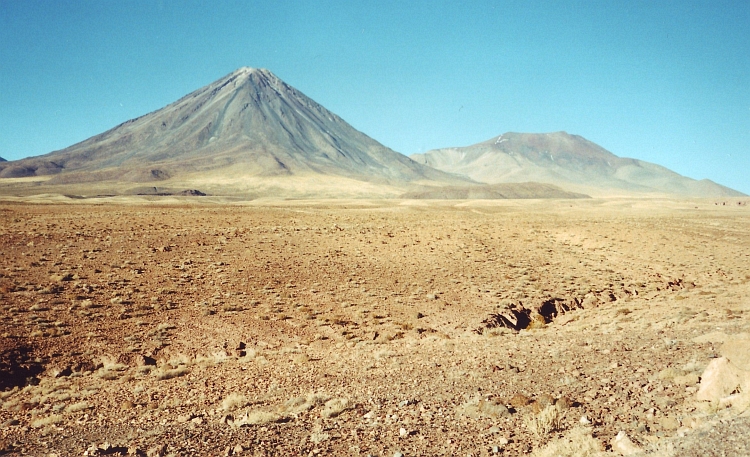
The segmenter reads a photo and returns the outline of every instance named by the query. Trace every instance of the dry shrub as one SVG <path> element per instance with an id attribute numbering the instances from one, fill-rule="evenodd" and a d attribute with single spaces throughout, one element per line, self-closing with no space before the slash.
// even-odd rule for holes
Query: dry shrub
<path id="1" fill-rule="evenodd" d="M 496 419 L 510 414 L 508 410 L 504 405 L 496 403 L 493 401 L 480 398 L 474 398 L 456 408 L 456 415 L 459 417 L 467 417 L 475 419 L 484 418 L 489 418 Z"/>
<path id="2" fill-rule="evenodd" d="M 83 401 L 81 402 L 80 402 L 69 405 L 65 408 L 65 412 L 68 413 L 73 413 L 83 411 L 92 408 L 92 406 L 87 403 L 88 402 Z"/>
<path id="3" fill-rule="evenodd" d="M 279 422 L 286 420 L 286 416 L 280 413 L 260 410 L 253 411 L 249 411 L 243 416 L 237 419 L 233 424 L 236 427 L 240 427 L 244 425 L 260 425 Z"/>
<path id="4" fill-rule="evenodd" d="M 347 410 L 352 408 L 348 399 L 344 398 L 338 398 L 327 401 L 321 411 L 321 416 L 325 418 L 332 418 L 337 416 L 343 412 Z"/>
<path id="5" fill-rule="evenodd" d="M 172 324 L 168 323 L 163 323 L 159 324 L 156 330 L 157 332 L 161 332 L 171 330 L 176 328 L 176 326 Z"/>
<path id="6" fill-rule="evenodd" d="M 236 304 L 226 304 L 222 306 L 222 310 L 225 312 L 240 312 L 245 310 L 245 309 L 242 305 Z"/>
<path id="7" fill-rule="evenodd" d="M 102 379 L 107 380 L 114 380 L 119 378 L 122 374 L 128 367 L 125 365 L 113 362 L 109 361 L 111 360 L 104 359 L 102 368 L 97 372 L 97 376 Z"/>
<path id="8" fill-rule="evenodd" d="M 532 434 L 541 442 L 553 431 L 560 429 L 562 416 L 559 409 L 553 405 L 549 405 L 537 414 L 529 414 L 523 418 L 523 422 Z"/>
<path id="9" fill-rule="evenodd" d="M 322 394 L 311 393 L 304 397 L 295 397 L 285 402 L 281 409 L 284 412 L 291 415 L 296 415 L 312 409 L 317 406 L 322 405 L 329 397 Z"/>
<path id="10" fill-rule="evenodd" d="M 514 334 L 513 330 L 503 327 L 499 327 L 497 328 L 486 328 L 482 329 L 482 335 L 490 337 L 495 337 L 500 336 L 506 334 Z"/>
<path id="11" fill-rule="evenodd" d="M 676 377 L 681 376 L 685 374 L 682 370 L 676 368 L 671 367 L 661 370 L 657 375 L 658 379 L 663 380 L 671 381 Z"/>
<path id="12" fill-rule="evenodd" d="M 300 414 L 322 405 L 321 416 L 325 418 L 335 417 L 352 407 L 348 399 L 342 398 L 325 401 L 329 398 L 326 394 L 310 393 L 309 395 L 292 398 L 275 408 L 275 410 L 271 409 L 247 411 L 244 415 L 229 423 L 234 427 L 240 427 L 246 425 L 259 425 L 286 421 L 295 418 Z M 232 394 L 223 401 L 222 408 L 227 411 L 240 408 L 249 404 L 246 398 L 239 394 Z"/>
<path id="13" fill-rule="evenodd" d="M 553 440 L 542 448 L 536 450 L 531 457 L 602 457 L 606 455 L 603 451 L 603 447 L 599 440 L 592 437 L 590 429 L 585 427 L 576 427 L 568 432 L 561 438 Z"/>
<path id="14" fill-rule="evenodd" d="M 36 428 L 40 428 L 45 426 L 50 425 L 61 423 L 64 421 L 64 417 L 62 415 L 54 414 L 49 416 L 37 419 L 31 422 L 31 427 Z"/>
<path id="15" fill-rule="evenodd" d="M 122 373 L 114 371 L 105 371 L 98 372 L 97 376 L 102 379 L 107 380 L 114 380 L 119 379 L 122 374 Z"/>
<path id="16" fill-rule="evenodd" d="M 31 401 L 24 402 L 20 399 L 13 399 L 8 401 L 3 402 L 2 406 L 4 410 L 15 412 L 19 412 L 23 409 L 27 409 L 34 406 L 38 404 L 38 400 L 35 404 Z"/>
<path id="17" fill-rule="evenodd" d="M 191 371 L 183 366 L 173 369 L 167 369 L 161 368 L 155 371 L 154 374 L 157 380 L 166 380 L 186 375 Z"/>
<path id="18" fill-rule="evenodd" d="M 74 397 L 71 393 L 64 391 L 60 392 L 57 392 L 53 394 L 49 395 L 49 398 L 57 401 L 64 402 L 69 400 Z"/>
<path id="19" fill-rule="evenodd" d="M 249 401 L 247 397 L 241 394 L 237 393 L 232 393 L 224 399 L 222 403 L 222 409 L 225 411 L 232 411 L 243 407 L 248 405 Z"/>
<path id="20" fill-rule="evenodd" d="M 5 399 L 13 395 L 19 391 L 20 390 L 18 386 L 15 386 L 12 390 L 4 391 L 0 391 L 0 399 Z"/>
<path id="21" fill-rule="evenodd" d="M 195 361 L 199 366 L 205 367 L 214 366 L 225 362 L 229 360 L 230 356 L 224 351 L 218 351 L 205 356 L 200 355 L 196 357 Z"/>
<path id="22" fill-rule="evenodd" d="M 183 354 L 178 354 L 170 358 L 168 364 L 174 367 L 177 367 L 181 365 L 192 365 L 192 360 L 190 356 Z"/>
<path id="23" fill-rule="evenodd" d="M 309 438 L 311 442 L 315 444 L 319 444 L 326 441 L 330 439 L 330 434 L 319 431 L 316 431 L 311 433 Z"/>

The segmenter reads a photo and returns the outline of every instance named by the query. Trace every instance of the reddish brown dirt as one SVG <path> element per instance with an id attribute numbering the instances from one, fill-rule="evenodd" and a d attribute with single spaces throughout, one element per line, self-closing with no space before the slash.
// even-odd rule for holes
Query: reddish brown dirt
<path id="1" fill-rule="evenodd" d="M 692 338 L 714 331 L 747 333 L 750 283 L 750 215 L 746 207 L 589 201 L 575 204 L 547 203 L 412 206 L 378 202 L 258 206 L 54 205 L 0 204 L 0 390 L 0 448 L 12 454 L 59 455 L 146 453 L 153 455 L 473 455 L 526 453 L 579 424 L 583 415 L 592 422 L 591 432 L 606 447 L 621 429 L 639 446 L 649 447 L 690 431 L 714 417 L 697 410 L 693 398 L 700 373 L 717 350 L 711 343 L 695 343 Z M 561 418 L 558 428 L 538 437 L 529 430 L 528 419 L 555 402 Z M 531 325 L 520 331 L 496 325 L 514 321 L 519 311 L 527 313 Z"/>

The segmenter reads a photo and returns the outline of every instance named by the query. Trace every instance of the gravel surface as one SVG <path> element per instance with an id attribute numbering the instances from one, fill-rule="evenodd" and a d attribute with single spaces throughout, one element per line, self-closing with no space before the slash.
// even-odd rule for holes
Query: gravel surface
<path id="1" fill-rule="evenodd" d="M 721 351 L 722 342 L 750 333 L 750 237 L 748 208 L 697 202 L 589 200 L 569 202 L 435 202 L 414 206 L 407 202 L 293 202 L 252 206 L 188 205 L 172 203 L 44 205 L 0 204 L 0 449 L 9 454 L 40 455 L 397 455 L 521 455 L 568 443 L 580 450 L 546 455 L 591 455 L 612 452 L 612 440 L 623 431 L 638 449 L 667 455 L 746 455 L 747 418 L 734 419 L 741 411 L 695 401 L 702 371 Z"/>

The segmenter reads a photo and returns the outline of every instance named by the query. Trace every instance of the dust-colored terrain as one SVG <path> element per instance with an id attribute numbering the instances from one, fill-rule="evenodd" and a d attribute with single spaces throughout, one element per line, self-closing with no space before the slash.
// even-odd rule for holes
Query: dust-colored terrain
<path id="1" fill-rule="evenodd" d="M 696 401 L 704 369 L 727 349 L 722 343 L 741 339 L 750 329 L 750 208 L 746 202 L 618 200 L 268 202 L 264 204 L 215 204 L 188 198 L 153 199 L 132 204 L 40 204 L 0 203 L 0 450 L 10 454 L 43 455 L 492 455 L 591 455 L 639 449 L 669 455 L 737 455 L 746 452 L 747 421 L 737 403 Z M 612 440 L 624 431 L 631 447 Z"/>

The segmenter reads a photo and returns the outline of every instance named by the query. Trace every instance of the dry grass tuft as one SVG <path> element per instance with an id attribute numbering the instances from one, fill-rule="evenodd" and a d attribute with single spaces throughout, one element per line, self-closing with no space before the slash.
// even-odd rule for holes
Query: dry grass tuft
<path id="1" fill-rule="evenodd" d="M 40 428 L 48 425 L 52 425 L 64 422 L 64 418 L 62 415 L 54 414 L 49 416 L 37 419 L 31 422 L 31 427 L 36 428 Z"/>
<path id="2" fill-rule="evenodd" d="M 259 425 L 286 421 L 296 417 L 300 414 L 323 404 L 329 397 L 322 394 L 311 393 L 304 397 L 295 397 L 285 402 L 274 410 L 259 410 L 247 411 L 244 415 L 229 423 L 234 427 L 240 427 L 246 425 Z M 337 399 L 326 402 L 321 413 L 324 417 L 334 417 L 351 407 L 347 399 Z M 226 411 L 235 410 L 251 404 L 244 395 L 234 393 L 229 395 L 222 403 L 222 408 Z"/>
<path id="3" fill-rule="evenodd" d="M 191 365 L 193 361 L 190 356 L 182 354 L 178 354 L 170 358 L 168 364 L 174 367 L 177 367 L 183 365 L 187 366 Z"/>
<path id="4" fill-rule="evenodd" d="M 233 424 L 234 427 L 240 427 L 246 425 L 262 425 L 264 424 L 281 422 L 287 419 L 287 417 L 281 413 L 275 412 L 257 410 L 255 411 L 249 411 L 243 416 L 237 419 Z"/>
<path id="5" fill-rule="evenodd" d="M 325 395 L 312 393 L 304 397 L 295 397 L 285 402 L 281 409 L 284 412 L 291 415 L 296 415 L 312 409 L 317 406 L 322 405 L 329 397 Z"/>
<path id="6" fill-rule="evenodd" d="M 321 411 L 321 416 L 324 418 L 331 418 L 335 417 L 339 415 L 343 412 L 354 407 L 350 403 L 348 399 L 344 398 L 338 398 L 327 401 Z"/>
<path id="7" fill-rule="evenodd" d="M 510 414 L 508 410 L 504 405 L 496 403 L 491 400 L 479 398 L 474 398 L 456 408 L 456 415 L 459 417 L 467 417 L 475 419 L 484 418 L 490 418 L 495 419 L 506 416 Z"/>
<path id="8" fill-rule="evenodd" d="M 115 363 L 105 360 L 101 369 L 95 374 L 100 378 L 106 380 L 115 380 L 119 378 L 128 367 L 126 365 Z"/>
<path id="9" fill-rule="evenodd" d="M 232 411 L 246 406 L 250 403 L 249 399 L 245 396 L 241 394 L 237 393 L 230 393 L 222 402 L 222 409 L 225 411 Z"/>
<path id="10" fill-rule="evenodd" d="M 74 413 L 90 409 L 93 407 L 88 403 L 84 401 L 80 402 L 69 405 L 65 408 L 65 412 L 68 413 Z"/>
<path id="11" fill-rule="evenodd" d="M 218 351 L 204 357 L 202 356 L 196 357 L 196 363 L 204 367 L 217 365 L 226 362 L 230 360 L 230 356 L 224 351 Z"/>
<path id="12" fill-rule="evenodd" d="M 549 434 L 554 431 L 560 430 L 562 417 L 559 408 L 553 405 L 549 405 L 537 414 L 529 414 L 523 418 L 523 422 L 529 430 L 537 439 L 540 442 L 544 441 Z"/>
<path id="13" fill-rule="evenodd" d="M 160 368 L 153 373 L 157 380 L 166 380 L 174 378 L 183 376 L 189 373 L 190 371 L 187 367 L 181 366 L 174 369 L 170 369 Z"/>

